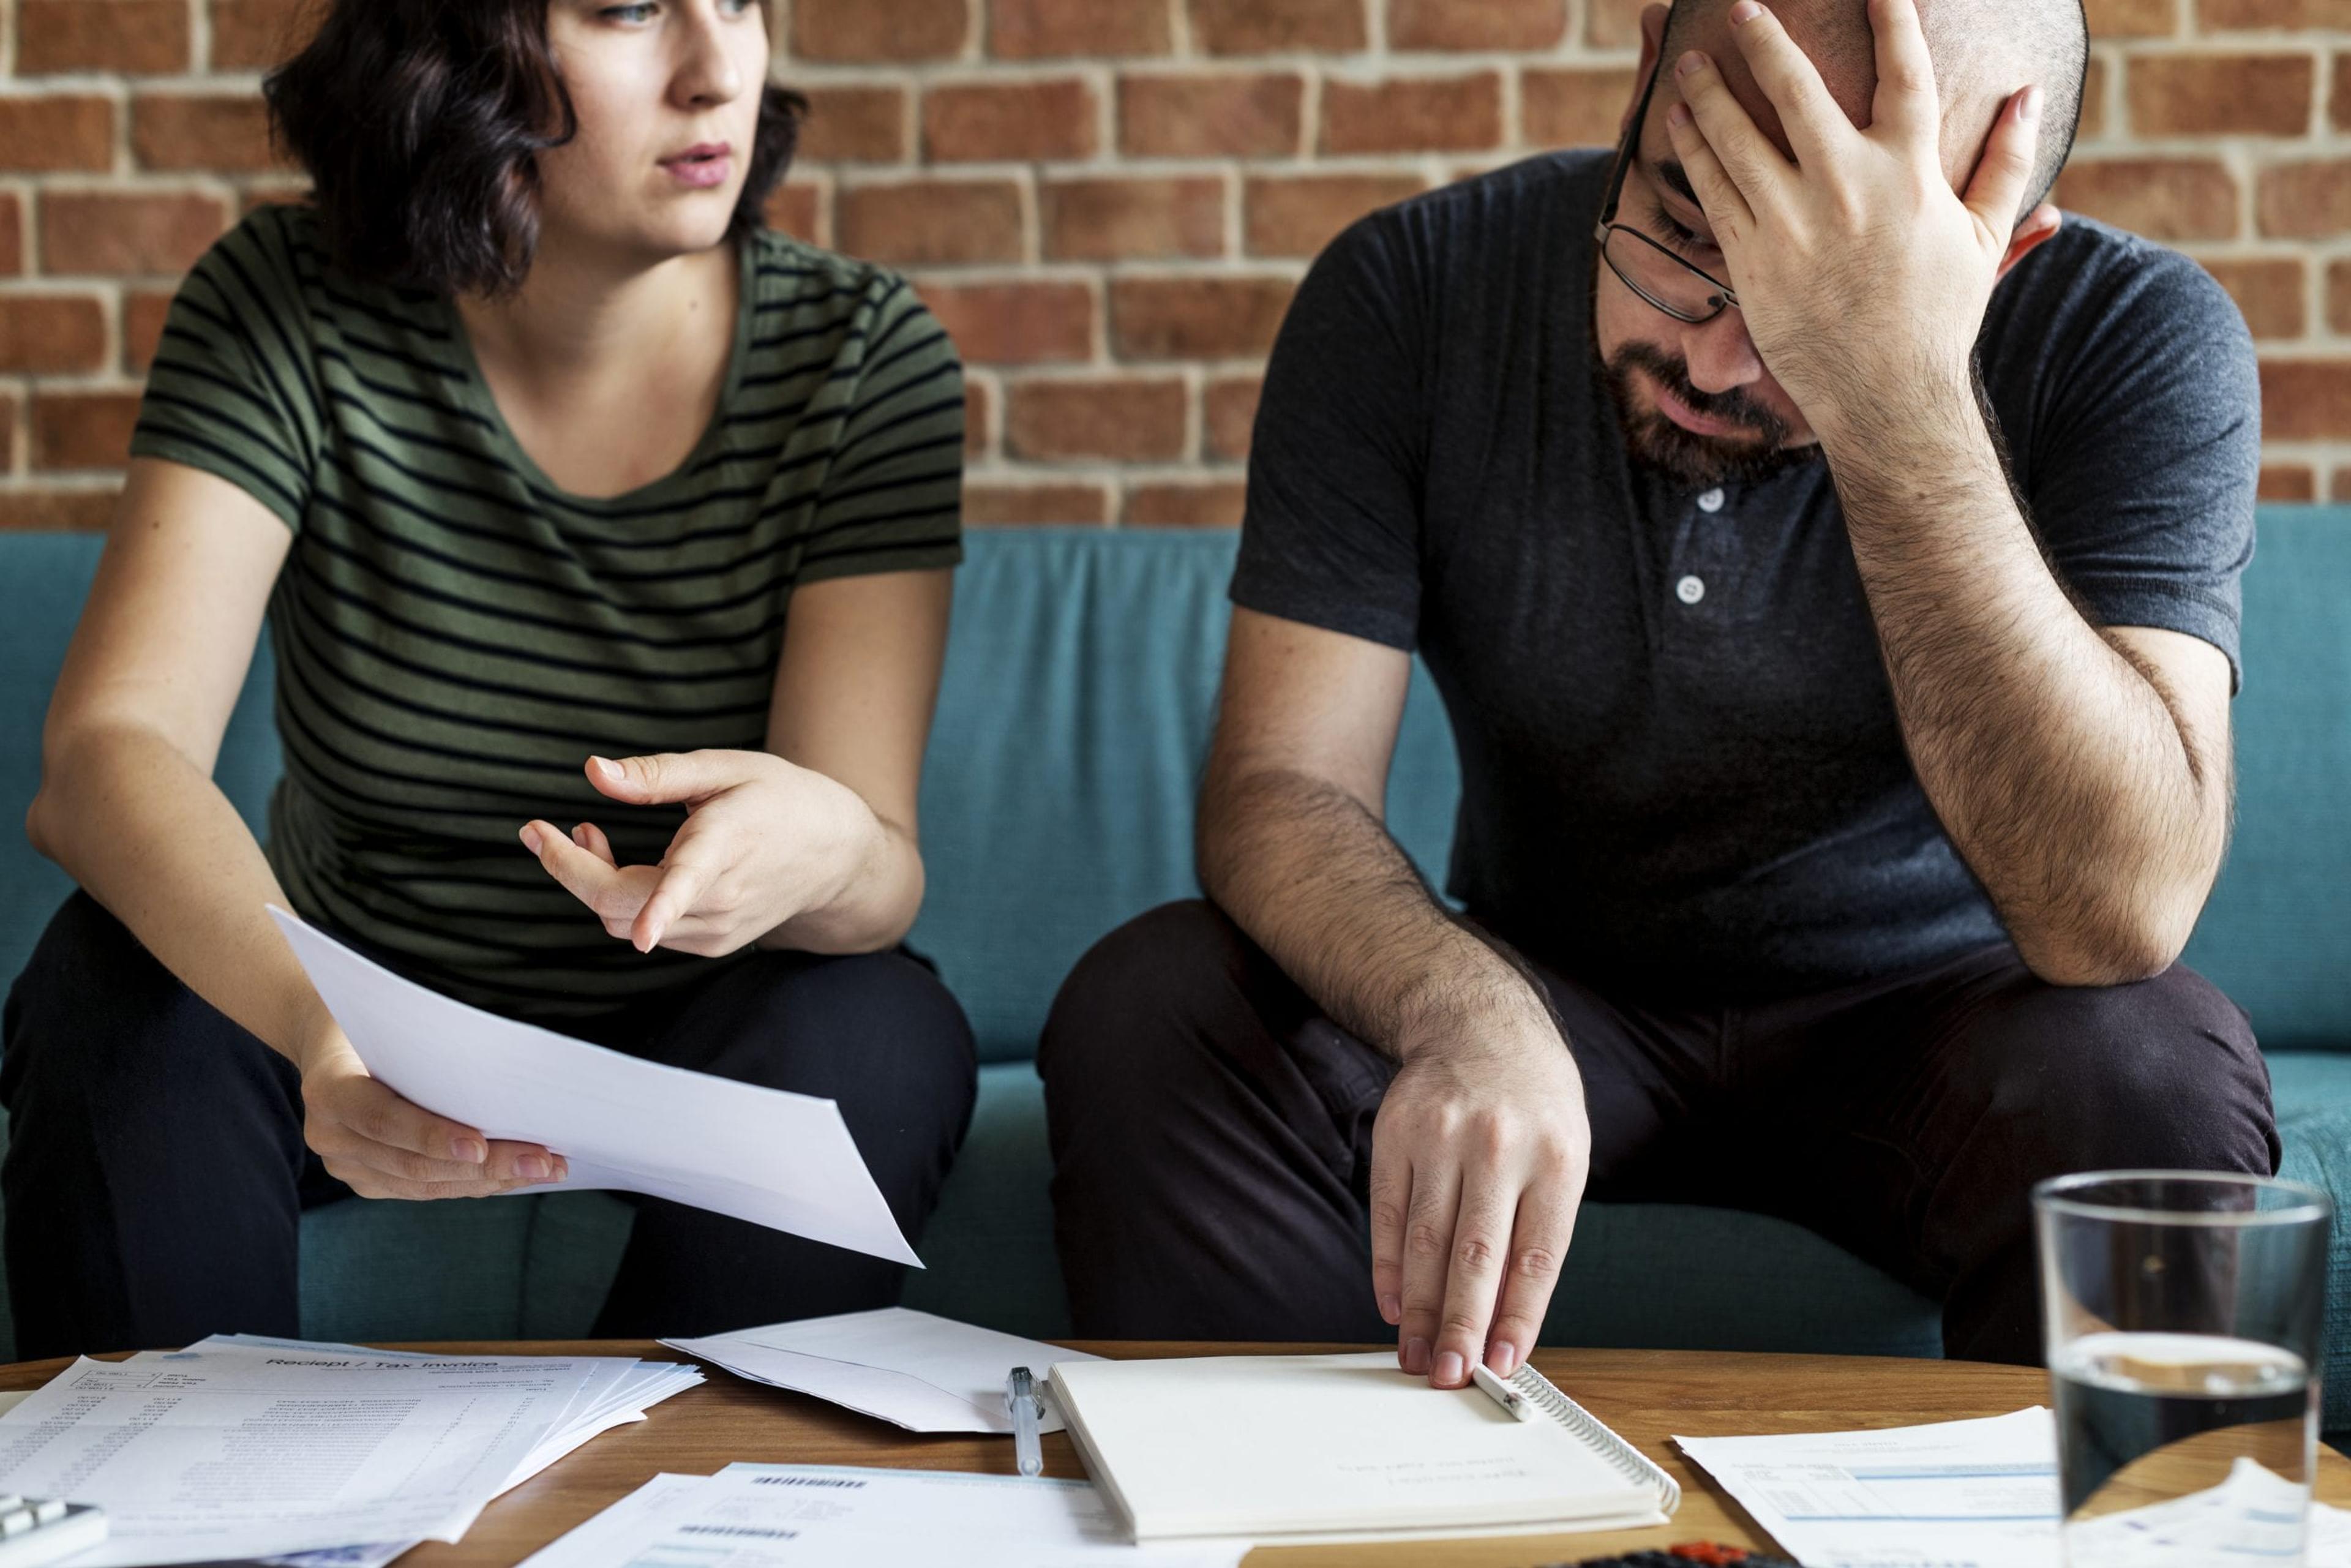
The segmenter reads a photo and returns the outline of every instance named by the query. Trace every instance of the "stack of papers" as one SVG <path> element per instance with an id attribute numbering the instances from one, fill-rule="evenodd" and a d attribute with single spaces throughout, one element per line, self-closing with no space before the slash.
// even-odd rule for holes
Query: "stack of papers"
<path id="1" fill-rule="evenodd" d="M 528 1560 L 522 1568 L 619 1568 L 622 1564 L 685 1563 L 738 1568 L 931 1568 L 948 1561 L 962 1568 L 1234 1568 L 1249 1547 L 1238 1542 L 1147 1547 L 1130 1545 L 1102 1498 L 1084 1482 L 886 1469 L 736 1464 L 715 1476 L 663 1475 Z"/>
<path id="2" fill-rule="evenodd" d="M 1101 1358 L 903 1308 L 890 1308 L 789 1322 L 705 1338 L 667 1339 L 661 1343 L 756 1382 L 810 1395 L 917 1432 L 1010 1433 L 1011 1425 L 1005 1403 L 1006 1375 L 1013 1366 L 1028 1365 L 1040 1381 L 1052 1364 Z M 1049 1404 L 1040 1431 L 1061 1431 L 1063 1421 Z"/>
<path id="3" fill-rule="evenodd" d="M 2061 1568 L 2060 1505 L 2053 1418 L 2036 1406 L 2001 1416 L 1888 1429 L 1789 1436 L 1673 1439 L 1729 1492 L 1787 1553 L 1809 1568 L 1911 1568 L 1928 1562 L 1943 1568 Z M 2292 1518 L 2280 1500 L 2299 1501 L 2302 1490 L 2246 1459 L 2220 1486 L 2166 1502 L 2103 1517 L 2085 1527 L 2104 1562 L 2177 1562 L 2185 1549 L 2215 1563 L 2288 1554 L 2274 1538 Z M 2351 1513 L 2314 1503 L 2306 1520 L 2308 1568 L 2351 1568 Z"/>
<path id="4" fill-rule="evenodd" d="M 143 1353 L 116 1363 L 82 1359 L 0 1416 L 0 1490 L 97 1503 L 109 1512 L 110 1539 L 75 1560 L 75 1568 L 106 1568 L 259 1558 L 371 1568 L 424 1540 L 456 1542 L 489 1501 L 603 1431 L 642 1418 L 649 1406 L 703 1379 L 695 1368 L 622 1357 L 437 1356 L 240 1336 L 217 1336 L 176 1353 Z"/>

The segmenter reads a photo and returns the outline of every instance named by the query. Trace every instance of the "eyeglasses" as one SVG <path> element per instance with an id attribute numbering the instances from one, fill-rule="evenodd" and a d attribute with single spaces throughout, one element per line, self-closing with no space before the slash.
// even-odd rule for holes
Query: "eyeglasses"
<path id="1" fill-rule="evenodd" d="M 1615 221 L 1625 184 L 1634 160 L 1635 145 L 1664 65 L 1662 52 L 1621 141 L 1612 182 L 1594 233 L 1604 260 L 1625 285 L 1652 307 L 1677 320 L 1695 325 L 1708 321 L 1740 303 L 1734 290 L 1639 229 Z"/>

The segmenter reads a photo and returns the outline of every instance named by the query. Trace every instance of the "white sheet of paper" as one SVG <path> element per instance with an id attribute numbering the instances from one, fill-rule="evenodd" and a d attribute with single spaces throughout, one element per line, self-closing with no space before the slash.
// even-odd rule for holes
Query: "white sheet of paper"
<path id="1" fill-rule="evenodd" d="M 1039 1342 L 911 1310 L 894 1307 L 788 1322 L 703 1338 L 665 1340 L 661 1343 L 755 1381 L 805 1393 L 918 1432 L 977 1432 L 1008 1434 L 1012 1428 L 1004 1403 L 1005 1378 L 1012 1366 L 1028 1365 L 1040 1383 L 1055 1362 L 1099 1359 Z M 1060 1431 L 1063 1422 L 1049 1403 L 1041 1431 Z"/>
<path id="2" fill-rule="evenodd" d="M 1777 1437 L 1673 1439 L 1732 1494 L 1787 1552 L 1810 1568 L 2055 1568 L 2061 1563 L 2055 1434 L 2051 1412 L 2038 1406 L 2002 1416 L 1882 1430 Z M 2207 1549 L 2210 1561 L 2258 1560 L 2283 1500 L 2301 1490 L 2242 1459 L 2225 1482 L 2208 1490 L 2101 1519 L 2094 1523 L 2119 1564 L 2138 1552 L 2174 1562 L 2180 1548 Z M 2351 1513 L 2314 1503 L 2307 1525 L 2307 1568 L 2351 1568 Z"/>
<path id="3" fill-rule="evenodd" d="M 541 1143 L 567 1156 L 569 1179 L 528 1189 L 607 1188 L 640 1192 L 920 1268 L 832 1101 L 738 1082 L 634 1058 L 466 1006 L 385 969 L 274 905 L 269 911 L 370 1072 L 419 1106 L 475 1127 L 489 1137 Z"/>
<path id="4" fill-rule="evenodd" d="M 517 1467 L 538 1448 L 597 1358 L 544 1358 L 527 1367 L 455 1360 L 316 1359 L 250 1346 L 140 1355 L 121 1364 L 80 1360 L 0 1419 L 0 1490 L 101 1504 L 110 1514 L 110 1540 L 77 1561 L 77 1568 L 216 1561 L 305 1552 L 340 1542 L 456 1539 Z"/>
<path id="5" fill-rule="evenodd" d="M 526 1561 L 523 1568 L 618 1568 L 626 1563 L 689 1563 L 707 1568 L 935 1568 L 944 1561 L 968 1568 L 1232 1568 L 1248 1549 L 1238 1543 L 1142 1548 L 1125 1542 L 1106 1505 L 1087 1483 L 935 1472 L 806 1466 L 736 1465 L 711 1478 L 664 1475 Z"/>

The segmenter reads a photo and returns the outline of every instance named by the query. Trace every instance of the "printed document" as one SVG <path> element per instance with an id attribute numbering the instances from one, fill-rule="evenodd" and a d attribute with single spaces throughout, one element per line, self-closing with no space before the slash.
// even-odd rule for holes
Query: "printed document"
<path id="1" fill-rule="evenodd" d="M 710 1337 L 664 1340 L 661 1343 L 750 1380 L 807 1394 L 917 1432 L 1011 1432 L 1005 1399 L 1006 1374 L 1016 1365 L 1029 1366 L 1040 1381 L 1054 1363 L 1098 1357 L 904 1308 L 892 1308 L 787 1322 Z M 1062 1420 L 1050 1403 L 1040 1431 L 1062 1430 Z"/>
<path id="2" fill-rule="evenodd" d="M 528 1559 L 523 1568 L 638 1568 L 685 1563 L 703 1568 L 932 1568 L 947 1562 L 967 1568 L 1232 1568 L 1249 1550 L 1239 1542 L 1144 1548 L 1131 1545 L 1098 1494 L 1084 1482 L 891 1469 L 737 1464 L 712 1477 L 664 1475 Z"/>
<path id="3" fill-rule="evenodd" d="M 569 1160 L 568 1180 L 527 1189 L 608 1188 L 643 1193 L 920 1268 L 833 1103 L 640 1060 L 466 1006 L 396 975 L 273 905 L 272 915 L 369 1071 L 411 1102 L 495 1138 L 542 1143 Z"/>
<path id="4" fill-rule="evenodd" d="M 542 1443 L 604 1358 L 405 1358 L 362 1353 L 333 1356 L 240 1345 L 141 1354 L 120 1363 L 82 1359 L 0 1419 L 0 1490 L 101 1504 L 110 1513 L 110 1539 L 76 1562 L 78 1568 L 275 1556 L 352 1542 L 455 1540 Z"/>
<path id="5" fill-rule="evenodd" d="M 2060 1501 L 2053 1419 L 2047 1408 L 2033 1407 L 2001 1416 L 1880 1430 L 1786 1436 L 1673 1439 L 1737 1500 L 1783 1550 L 1808 1568 L 2061 1568 Z M 2114 1542 L 2143 1543 L 2152 1551 L 2209 1542 L 2214 1562 L 2259 1559 L 2276 1527 L 2279 1499 L 2299 1497 L 2299 1489 L 2242 1459 L 2225 1483 L 2199 1493 L 2105 1517 L 2090 1526 Z M 2314 1504 L 2308 1521 L 2308 1568 L 2351 1568 L 2351 1515 Z"/>

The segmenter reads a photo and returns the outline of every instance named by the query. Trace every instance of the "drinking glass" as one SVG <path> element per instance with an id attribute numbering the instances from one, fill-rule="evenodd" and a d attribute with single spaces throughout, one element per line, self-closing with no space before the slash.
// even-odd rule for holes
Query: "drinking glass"
<path id="1" fill-rule="evenodd" d="M 2330 1199 L 2304 1184 L 2238 1175 L 2155 1171 L 2092 1172 L 2043 1181 L 2032 1191 L 2046 1353 L 2055 1406 L 2065 1562 L 2069 1568 L 2186 1568 L 2252 1557 L 2270 1563 L 2302 1564 L 2316 1447 Z"/>

